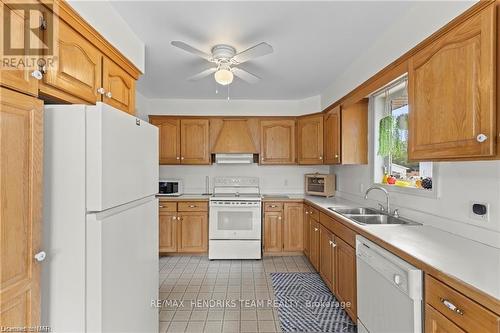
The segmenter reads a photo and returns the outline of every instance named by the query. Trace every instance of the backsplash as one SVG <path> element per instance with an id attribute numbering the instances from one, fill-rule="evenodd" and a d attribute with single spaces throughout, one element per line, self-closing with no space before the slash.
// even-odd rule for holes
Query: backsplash
<path id="1" fill-rule="evenodd" d="M 260 183 L 261 193 L 274 194 L 282 193 L 297 194 L 304 194 L 304 174 L 317 172 L 322 173 L 329 173 L 329 166 L 316 166 L 312 167 L 306 166 L 261 166 L 257 164 L 245 165 L 219 165 L 215 164 L 208 166 L 160 166 L 160 178 L 178 178 L 184 180 L 184 193 L 201 193 L 205 192 L 205 177 L 210 176 L 210 186 L 213 187 L 213 177 L 222 176 L 244 176 L 259 177 Z"/>

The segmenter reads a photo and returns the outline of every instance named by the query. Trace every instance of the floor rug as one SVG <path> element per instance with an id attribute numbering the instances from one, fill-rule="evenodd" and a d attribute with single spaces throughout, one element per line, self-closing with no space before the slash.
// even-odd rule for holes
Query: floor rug
<path id="1" fill-rule="evenodd" d="M 297 332 L 322 333 L 333 332 L 338 333 L 343 332 L 352 333 L 356 333 L 356 326 L 344 310 L 339 305 L 338 301 L 325 284 L 317 273 L 271 273 L 271 275 L 281 328 L 283 332 Z"/>

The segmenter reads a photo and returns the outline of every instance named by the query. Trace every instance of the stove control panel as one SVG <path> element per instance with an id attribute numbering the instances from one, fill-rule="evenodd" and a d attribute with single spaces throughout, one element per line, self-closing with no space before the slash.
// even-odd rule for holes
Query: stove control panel
<path id="1" fill-rule="evenodd" d="M 210 206 L 215 207 L 213 206 L 224 207 L 230 207 L 234 206 L 243 207 L 260 207 L 262 202 L 258 201 L 232 201 L 228 200 L 222 201 L 212 200 L 214 201 L 210 201 Z"/>

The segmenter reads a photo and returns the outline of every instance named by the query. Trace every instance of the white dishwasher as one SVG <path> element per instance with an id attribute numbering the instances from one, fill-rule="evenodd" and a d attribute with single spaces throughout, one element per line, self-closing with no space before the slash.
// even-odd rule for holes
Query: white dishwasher
<path id="1" fill-rule="evenodd" d="M 358 235 L 356 239 L 357 275 L 358 333 L 422 333 L 422 296 L 423 290 L 422 271 L 363 237 Z"/>

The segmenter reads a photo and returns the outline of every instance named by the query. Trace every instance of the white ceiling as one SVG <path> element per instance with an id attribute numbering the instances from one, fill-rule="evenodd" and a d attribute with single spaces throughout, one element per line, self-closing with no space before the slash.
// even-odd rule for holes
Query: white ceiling
<path id="1" fill-rule="evenodd" d="M 214 44 L 224 43 L 233 45 L 239 52 L 264 40 L 274 47 L 274 53 L 251 61 L 239 66 L 263 78 L 258 84 L 250 85 L 237 79 L 230 86 L 230 96 L 234 99 L 300 99 L 320 94 L 350 63 L 369 48 L 380 34 L 389 28 L 394 17 L 410 10 L 414 2 L 370 2 L 364 1 L 324 2 L 298 1 L 292 2 L 229 2 L 111 1 L 114 7 L 146 45 L 146 72 L 138 83 L 138 90 L 147 98 L 168 98 L 201 99 L 221 98 L 227 95 L 226 88 L 219 88 L 219 95 L 215 93 L 216 84 L 211 76 L 197 82 L 186 81 L 188 77 L 210 67 L 210 63 L 171 46 L 170 41 L 179 39 L 208 53 Z"/>

